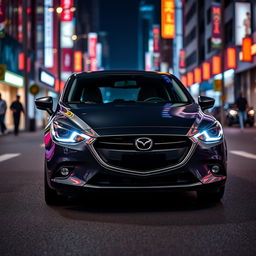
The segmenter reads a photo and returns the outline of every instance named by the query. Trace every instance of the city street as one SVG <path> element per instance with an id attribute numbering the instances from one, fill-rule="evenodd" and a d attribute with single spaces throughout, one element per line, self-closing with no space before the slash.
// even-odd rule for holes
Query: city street
<path id="1" fill-rule="evenodd" d="M 126 0 L 0 0 L 0 256 L 39 256 L 43 255 L 64 256 L 94 255 L 125 256 L 181 256 L 239 256 L 256 255 L 256 0 Z M 70 197 L 74 192 L 78 192 L 76 197 Z"/>
<path id="2" fill-rule="evenodd" d="M 85 197 L 79 198 L 69 202 L 65 205 L 50 207 L 45 204 L 43 193 L 43 170 L 44 150 L 42 146 L 43 140 L 43 132 L 29 133 L 21 133 L 17 138 L 11 134 L 0 137 L 0 234 L 0 256 L 11 255 L 256 255 L 256 145 L 256 128 L 247 128 L 243 133 L 237 128 L 226 128 L 225 133 L 228 146 L 228 177 L 225 196 L 221 204 L 198 204 L 194 193 L 162 194 L 125 195 L 121 194 L 97 195 L 93 201 Z"/>

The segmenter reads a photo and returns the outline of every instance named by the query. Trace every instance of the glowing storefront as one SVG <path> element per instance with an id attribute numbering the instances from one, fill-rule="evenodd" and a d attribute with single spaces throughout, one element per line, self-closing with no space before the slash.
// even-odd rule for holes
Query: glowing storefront
<path id="1" fill-rule="evenodd" d="M 12 102 L 16 99 L 16 95 L 19 94 L 21 97 L 21 102 L 24 107 L 25 103 L 25 97 L 23 85 L 23 77 L 12 72 L 8 71 L 5 72 L 4 80 L 0 80 L 0 92 L 2 96 L 2 100 L 3 99 L 6 101 L 7 105 L 7 111 L 5 119 L 5 122 L 8 130 L 13 128 L 13 122 L 12 113 L 10 109 L 10 106 Z M 24 115 L 22 115 L 21 120 L 20 128 L 23 129 L 24 127 Z"/>

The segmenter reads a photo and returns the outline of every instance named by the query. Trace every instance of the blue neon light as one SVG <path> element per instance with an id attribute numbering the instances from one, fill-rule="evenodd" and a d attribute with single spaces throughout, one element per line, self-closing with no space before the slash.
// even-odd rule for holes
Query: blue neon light
<path id="1" fill-rule="evenodd" d="M 69 136 L 65 137 L 61 137 L 55 132 L 55 128 L 53 124 L 52 123 L 51 131 L 54 139 L 59 142 L 66 143 L 77 143 L 81 142 L 81 141 L 77 141 L 76 138 L 77 136 L 84 138 L 84 140 L 81 140 L 83 141 L 85 140 L 86 141 L 90 139 L 91 137 L 85 134 L 77 132 L 78 131 L 69 131 L 72 133 Z M 57 128 L 59 129 L 68 130 L 64 128 L 58 125 L 57 124 Z"/>

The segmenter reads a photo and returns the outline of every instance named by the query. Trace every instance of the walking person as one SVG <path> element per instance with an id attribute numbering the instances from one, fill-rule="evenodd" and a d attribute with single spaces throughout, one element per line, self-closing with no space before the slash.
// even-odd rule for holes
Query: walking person
<path id="1" fill-rule="evenodd" d="M 244 96 L 243 98 L 243 93 L 241 92 L 240 91 L 239 96 L 236 101 L 236 105 L 238 109 L 239 119 L 240 127 L 242 131 L 244 128 L 244 124 L 247 117 L 246 108 L 247 110 L 247 100 Z"/>
<path id="2" fill-rule="evenodd" d="M 0 123 L 1 133 L 4 134 L 6 130 L 5 121 L 5 116 L 7 108 L 7 106 L 6 101 L 2 99 L 1 94 L 0 92 Z"/>
<path id="3" fill-rule="evenodd" d="M 20 95 L 17 95 L 16 98 L 16 100 L 11 104 L 10 109 L 11 109 L 13 113 L 14 127 L 14 134 L 17 136 L 19 132 L 19 130 L 20 116 L 22 111 L 24 114 L 24 110 L 22 104 L 20 102 Z"/>

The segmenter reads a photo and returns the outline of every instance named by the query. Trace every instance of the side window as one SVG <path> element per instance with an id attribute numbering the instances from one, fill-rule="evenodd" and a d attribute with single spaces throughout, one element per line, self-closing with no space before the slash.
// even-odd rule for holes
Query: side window
<path id="1" fill-rule="evenodd" d="M 75 79 L 71 87 L 71 88 L 68 93 L 68 98 L 67 100 L 68 102 L 76 100 L 75 99 L 75 94 L 77 93 L 75 93 L 77 89 L 77 79 Z"/>

